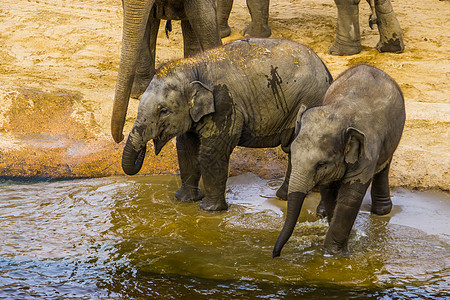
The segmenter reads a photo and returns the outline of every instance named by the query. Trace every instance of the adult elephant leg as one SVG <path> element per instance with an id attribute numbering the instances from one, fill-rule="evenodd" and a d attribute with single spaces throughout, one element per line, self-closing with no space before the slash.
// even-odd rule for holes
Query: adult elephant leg
<path id="1" fill-rule="evenodd" d="M 191 48 L 190 52 L 188 56 L 192 55 L 191 51 L 195 51 L 195 53 L 221 45 L 222 43 L 219 33 L 217 22 L 216 9 L 214 0 L 204 0 L 200 1 L 185 1 L 185 12 L 194 36 L 196 37 L 196 42 L 194 42 L 194 38 L 190 38 L 184 42 L 185 47 Z M 183 37 L 186 39 L 185 30 L 189 30 L 187 27 L 183 29 Z M 200 50 L 193 45 L 198 43 L 200 44 Z M 192 44 L 192 45 L 188 45 L 187 43 Z M 191 35 L 188 31 L 189 36 Z M 185 54 L 186 56 L 186 49 Z"/>
<path id="2" fill-rule="evenodd" d="M 359 10 L 358 5 L 361 0 L 335 0 L 338 13 L 336 33 L 336 37 L 334 42 L 328 52 L 333 55 L 352 55 L 360 52 L 362 48 L 360 39 L 359 18 Z"/>
<path id="3" fill-rule="evenodd" d="M 158 32 L 160 24 L 160 20 L 152 17 L 154 8 L 153 8 L 150 15 L 146 28 L 137 63 L 137 67 L 133 84 L 131 92 L 131 97 L 138 99 L 143 93 L 145 91 L 155 72 L 156 43 L 157 37 Z"/>
<path id="4" fill-rule="evenodd" d="M 376 47 L 379 52 L 400 52 L 404 50 L 403 35 L 398 21 L 393 10 L 390 0 L 375 0 L 375 9 L 377 17 L 378 23 L 377 21 L 380 39 Z"/>
<path id="5" fill-rule="evenodd" d="M 196 35 L 195 34 L 191 26 L 190 22 L 186 20 L 182 20 L 181 23 L 183 37 L 184 53 L 184 57 L 189 57 L 194 55 L 202 51 L 202 49 Z"/>
<path id="6" fill-rule="evenodd" d="M 269 7 L 270 5 L 269 0 L 247 0 L 247 4 L 251 17 L 251 22 L 243 31 L 242 35 L 251 37 L 266 38 L 271 35 L 271 30 L 268 25 L 269 11 Z"/>
<path id="7" fill-rule="evenodd" d="M 389 175 L 390 163 L 384 169 L 373 177 L 371 189 L 371 193 L 372 203 L 371 212 L 378 215 L 385 215 L 389 213 L 392 208 L 392 202 L 390 196 L 389 179 Z"/>
<path id="8" fill-rule="evenodd" d="M 288 165 L 284 180 L 282 184 L 278 190 L 277 189 L 276 196 L 279 198 L 283 200 L 287 200 L 288 190 L 290 177 L 292 168 L 291 159 L 291 154 L 289 150 L 288 155 Z"/>
<path id="9" fill-rule="evenodd" d="M 201 174 L 199 164 L 199 140 L 198 136 L 192 133 L 187 133 L 177 137 L 176 142 L 181 181 L 181 186 L 175 195 L 175 200 L 183 202 L 190 202 L 199 201 L 203 198 L 203 194 L 198 186 Z"/>
<path id="10" fill-rule="evenodd" d="M 217 7 L 217 19 L 220 36 L 222 38 L 229 36 L 231 33 L 231 29 L 228 24 L 228 20 L 230 15 L 233 4 L 233 0 L 218 0 L 216 1 Z"/>

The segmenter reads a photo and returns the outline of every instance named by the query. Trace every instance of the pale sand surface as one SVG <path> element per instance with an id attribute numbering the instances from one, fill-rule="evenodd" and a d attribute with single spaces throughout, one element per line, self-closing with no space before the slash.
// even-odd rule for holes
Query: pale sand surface
<path id="1" fill-rule="evenodd" d="M 110 136 L 109 121 L 120 54 L 122 23 L 121 0 L 81 0 L 76 2 L 63 0 L 12 0 L 0 4 L 0 176 L 85 177 L 119 175 L 122 144 L 116 145 Z M 450 141 L 449 136 L 450 109 L 449 100 L 450 59 L 448 21 L 450 17 L 450 1 L 426 0 L 420 2 L 408 0 L 396 0 L 392 3 L 403 30 L 406 49 L 402 54 L 378 53 L 374 48 L 378 40 L 378 32 L 368 27 L 369 6 L 364 0 L 360 4 L 360 18 L 363 50 L 360 54 L 348 57 L 335 57 L 327 53 L 335 35 L 336 9 L 332 0 L 276 0 L 270 6 L 270 24 L 274 38 L 287 38 L 308 45 L 323 59 L 334 77 L 356 63 L 369 63 L 383 70 L 396 80 L 404 92 L 407 111 L 407 121 L 402 140 L 394 158 L 391 170 L 391 185 L 418 189 L 435 188 L 449 190 Z M 266 178 L 283 176 L 286 158 L 280 149 L 258 150 L 236 149 L 231 162 L 231 175 L 249 171 Z M 157 158 L 150 150 L 141 174 L 162 173 L 178 173 L 174 143 L 169 143 Z M 174 22 L 174 29 L 168 40 L 161 26 L 157 49 L 157 64 L 173 59 L 182 57 L 182 40 L 179 22 Z M 242 38 L 240 33 L 250 19 L 244 0 L 236 0 L 229 20 L 233 33 L 223 43 Z M 135 117 L 138 100 L 132 100 L 125 135 L 129 130 Z"/>

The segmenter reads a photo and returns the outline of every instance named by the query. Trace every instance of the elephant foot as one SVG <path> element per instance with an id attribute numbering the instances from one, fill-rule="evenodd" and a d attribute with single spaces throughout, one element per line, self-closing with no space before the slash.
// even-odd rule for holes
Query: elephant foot
<path id="1" fill-rule="evenodd" d="M 348 243 L 348 239 L 338 241 L 332 236 L 335 234 L 330 233 L 329 229 L 325 238 L 324 245 L 324 249 L 327 254 L 334 255 L 344 255 L 349 253 Z"/>
<path id="2" fill-rule="evenodd" d="M 282 185 L 277 191 L 276 193 L 276 197 L 282 200 L 287 201 L 288 187 L 288 182 L 287 184 L 285 180 Z"/>
<path id="3" fill-rule="evenodd" d="M 326 217 L 327 217 L 327 215 L 325 207 L 323 203 L 323 201 L 320 201 L 316 209 L 316 216 L 322 219 Z"/>
<path id="4" fill-rule="evenodd" d="M 329 54 L 337 56 L 345 56 L 357 54 L 361 52 L 362 48 L 360 42 L 360 41 L 348 43 L 343 43 L 337 40 L 336 40 L 329 49 Z"/>
<path id="5" fill-rule="evenodd" d="M 325 245 L 324 249 L 327 254 L 334 255 L 345 255 L 349 254 L 348 244 L 343 245 L 338 243 L 334 243 L 336 244 L 331 244 Z"/>
<path id="6" fill-rule="evenodd" d="M 203 196 L 203 194 L 199 187 L 190 187 L 190 188 L 182 186 L 176 193 L 175 196 L 175 200 L 181 202 L 196 202 L 202 200 Z"/>
<path id="7" fill-rule="evenodd" d="M 201 210 L 208 211 L 212 212 L 223 211 L 228 209 L 228 205 L 225 200 L 225 199 L 221 201 L 214 201 L 210 199 L 207 197 L 205 197 L 201 202 L 199 207 Z"/>
<path id="8" fill-rule="evenodd" d="M 271 31 L 270 27 L 266 24 L 259 24 L 259 25 L 252 23 L 251 23 L 243 30 L 242 35 L 246 37 L 265 38 L 269 37 L 271 35 Z"/>
<path id="9" fill-rule="evenodd" d="M 380 199 L 375 202 L 374 201 L 372 202 L 371 213 L 378 215 L 385 215 L 390 213 L 392 209 L 392 202 L 390 198 L 385 198 L 387 199 Z"/>
<path id="10" fill-rule="evenodd" d="M 404 44 L 401 38 L 394 38 L 384 41 L 380 40 L 377 45 L 376 48 L 379 52 L 388 52 L 399 53 L 404 51 Z"/>
<path id="11" fill-rule="evenodd" d="M 145 91 L 149 84 L 151 80 L 151 78 L 139 78 L 136 76 L 133 83 L 130 97 L 132 98 L 139 99 L 140 97 Z"/>
<path id="12" fill-rule="evenodd" d="M 228 37 L 231 33 L 231 29 L 228 24 L 222 25 L 219 24 L 219 33 L 221 38 L 223 38 Z"/>

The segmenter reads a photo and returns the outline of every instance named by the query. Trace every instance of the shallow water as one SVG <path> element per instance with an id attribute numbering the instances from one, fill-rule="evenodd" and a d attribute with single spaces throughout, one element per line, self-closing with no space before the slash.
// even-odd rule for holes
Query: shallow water
<path id="1" fill-rule="evenodd" d="M 180 183 L 178 176 L 124 177 L 36 183 L 4 181 L 0 183 L 0 298 L 19 299 L 35 297 L 49 299 L 140 299 L 144 298 L 247 299 L 261 298 L 278 299 L 303 296 L 307 299 L 335 298 L 434 299 L 449 297 L 450 202 L 447 194 L 415 193 L 404 190 L 393 190 L 393 213 L 383 217 L 369 215 L 369 201 L 364 202 L 352 233 L 349 245 L 352 254 L 345 257 L 326 256 L 321 249 L 328 225 L 315 217 L 314 212 L 319 199 L 315 193 L 308 196 L 294 234 L 284 248 L 280 258 L 271 259 L 271 251 L 283 224 L 286 203 L 275 198 L 276 189 L 280 186 L 282 180 L 262 180 L 250 174 L 230 178 L 226 197 L 231 206 L 227 212 L 207 213 L 198 210 L 198 203 L 177 203 L 172 199 Z"/>

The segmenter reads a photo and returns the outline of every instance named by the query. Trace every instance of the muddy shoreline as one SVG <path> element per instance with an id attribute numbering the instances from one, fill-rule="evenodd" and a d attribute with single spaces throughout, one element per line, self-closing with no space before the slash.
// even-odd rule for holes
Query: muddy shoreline
<path id="1" fill-rule="evenodd" d="M 78 178 L 122 175 L 120 163 L 123 144 L 114 144 L 109 132 L 109 123 L 116 77 L 119 63 L 122 25 L 121 0 L 84 0 L 75 5 L 65 0 L 46 1 L 28 0 L 14 0 L 4 4 L 0 8 L 0 178 Z M 391 1 L 404 32 L 406 51 L 400 54 L 378 53 L 374 47 L 378 40 L 377 30 L 370 30 L 367 24 L 369 8 L 365 2 L 360 2 L 360 21 L 363 50 L 360 54 L 348 57 L 333 57 L 326 52 L 334 39 L 336 16 L 336 9 L 332 0 L 282 0 L 270 5 L 270 23 L 273 38 L 291 39 L 309 46 L 323 59 L 334 77 L 355 64 L 367 63 L 382 69 L 397 81 L 405 95 L 407 120 L 402 140 L 393 160 L 391 175 L 391 186 L 418 190 L 435 189 L 450 191 L 450 150 L 449 133 L 450 113 L 449 96 L 450 63 L 448 53 L 450 37 L 447 28 L 450 11 L 450 1 L 426 0 L 420 3 L 409 0 Z M 238 175 L 249 171 L 263 178 L 277 178 L 284 175 L 286 156 L 280 149 L 252 149 L 236 148 L 230 164 L 230 175 Z M 149 147 L 147 157 L 140 175 L 153 174 L 178 174 L 174 142 L 169 142 L 157 158 L 153 153 L 153 148 Z M 157 48 L 157 65 L 182 56 L 180 22 L 174 22 L 174 28 L 168 40 L 161 25 Z M 242 38 L 240 32 L 248 22 L 249 16 L 244 0 L 236 0 L 230 18 L 231 36 L 222 40 L 225 43 Z M 134 122 L 138 101 L 132 99 L 125 129 L 126 134 Z"/>

